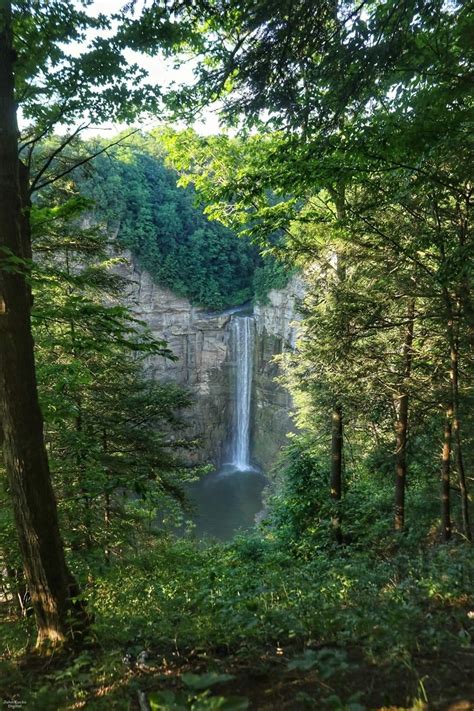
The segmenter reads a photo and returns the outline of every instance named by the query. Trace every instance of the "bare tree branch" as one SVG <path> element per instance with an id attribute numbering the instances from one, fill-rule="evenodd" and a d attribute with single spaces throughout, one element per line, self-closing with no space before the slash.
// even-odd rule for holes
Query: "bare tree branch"
<path id="1" fill-rule="evenodd" d="M 79 161 L 65 170 L 37 185 L 37 178 L 34 182 L 31 187 L 30 193 L 37 191 L 55 182 L 76 169 L 92 160 L 98 156 L 106 152 L 113 147 L 120 144 L 127 139 L 141 130 L 138 127 L 126 135 L 108 145 L 96 152 Z M 73 136 L 66 142 L 62 145 L 61 150 L 71 141 Z M 50 164 L 52 160 L 48 160 L 48 164 Z M 42 170 L 40 174 L 44 174 L 44 170 Z M 55 154 L 60 154 L 58 150 Z M 53 159 L 54 155 L 50 158 Z"/>

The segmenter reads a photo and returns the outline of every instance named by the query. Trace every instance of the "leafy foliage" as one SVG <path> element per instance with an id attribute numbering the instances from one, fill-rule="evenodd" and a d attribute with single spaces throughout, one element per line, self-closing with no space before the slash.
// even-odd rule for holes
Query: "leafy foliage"
<path id="1" fill-rule="evenodd" d="M 166 155 L 158 132 L 131 139 L 94 161 L 94 172 L 81 188 L 96 200 L 96 212 L 100 219 L 104 219 L 111 233 L 116 233 L 119 244 L 131 250 L 142 266 L 149 270 L 157 282 L 188 298 L 194 303 L 218 309 L 243 303 L 252 299 L 255 293 L 257 298 L 263 297 L 268 289 L 286 283 L 284 273 L 261 259 L 257 249 L 246 240 L 237 237 L 233 231 L 207 219 L 200 208 L 196 206 L 196 197 L 192 186 L 177 188 L 178 175 L 170 168 L 165 166 Z"/>
<path id="2" fill-rule="evenodd" d="M 171 454 L 179 421 L 174 410 L 187 402 L 179 392 L 143 382 L 138 365 L 142 355 L 168 352 L 147 335 L 116 301 L 120 283 L 107 271 L 113 260 L 92 230 L 82 230 L 80 239 L 66 230 L 44 247 L 44 271 L 36 271 L 39 371 L 48 438 L 70 555 L 96 619 L 93 630 L 101 649 L 86 650 L 39 674 L 20 675 L 12 660 L 25 648 L 31 633 L 30 619 L 17 617 L 6 627 L 8 693 L 20 694 L 37 709 L 85 704 L 96 708 L 128 707 L 139 691 L 155 708 L 246 708 L 247 699 L 226 694 L 256 671 L 272 678 L 262 693 L 245 688 L 255 702 L 281 704 L 276 678 L 286 680 L 290 706 L 355 710 L 390 704 L 425 708 L 440 676 L 432 705 L 444 705 L 444 681 L 453 679 L 452 658 L 461 659 L 471 641 L 473 561 L 469 538 L 468 456 L 472 449 L 470 404 L 472 399 L 472 239 L 467 226 L 470 201 L 468 138 L 471 120 L 469 18 L 464 4 L 413 0 L 370 3 L 198 1 L 154 4 L 121 25 L 115 41 L 156 52 L 156 41 L 174 37 L 201 58 L 196 85 L 168 99 L 194 113 L 199 103 L 220 100 L 228 123 L 261 132 L 202 139 L 189 130 L 166 138 L 173 163 L 206 202 L 205 214 L 226 226 L 219 228 L 193 207 L 194 193 L 176 191 L 176 175 L 163 166 L 161 135 L 141 136 L 115 150 L 114 160 L 98 158 L 103 214 L 120 238 L 159 279 L 196 302 L 219 308 L 258 295 L 287 277 L 274 260 L 305 269 L 309 288 L 303 306 L 304 324 L 296 352 L 286 355 L 284 381 L 293 394 L 300 430 L 285 455 L 261 531 L 219 547 L 169 539 L 150 527 L 139 537 L 130 531 L 137 520 L 151 517 L 185 477 Z M 66 103 L 68 121 L 95 92 L 83 77 L 105 80 L 108 89 L 90 115 L 99 119 L 110 105 L 119 117 L 130 116 L 135 102 L 119 102 L 121 57 L 106 43 L 68 64 L 59 44 L 107 22 L 69 14 L 63 3 L 54 3 L 47 26 L 52 42 L 43 46 L 35 24 L 19 14 L 17 36 L 40 44 L 40 71 L 55 68 L 45 92 L 25 80 L 31 113 L 46 134 L 68 76 L 75 89 Z M 408 472 L 407 508 L 403 534 L 391 531 L 392 490 L 402 464 Z M 439 547 L 439 455 L 443 444 L 443 515 L 454 519 L 455 539 Z M 74 214 L 74 201 L 40 208 L 38 226 Z M 343 500 L 330 500 L 328 483 L 333 462 L 344 465 Z M 331 448 L 331 412 L 343 413 L 344 446 Z M 155 657 L 155 669 L 135 673 L 122 659 L 140 659 L 145 648 Z M 264 263 L 230 229 L 245 233 L 271 257 Z M 340 546 L 328 534 L 335 509 L 343 530 Z M 392 684 L 367 693 L 367 672 Z M 84 553 L 90 547 L 105 550 L 109 566 Z M 14 274 L 26 264 L 7 254 L 7 266 Z M 58 21 L 61 12 L 78 22 L 78 31 Z M 185 31 L 181 35 L 166 19 L 168 8 Z M 7 512 L 2 540 L 5 547 L 12 527 Z M 124 489 L 142 498 L 123 503 Z M 98 186 L 90 175 L 89 190 L 97 200 Z M 46 159 L 42 176 L 55 166 Z M 455 466 L 458 486 L 449 478 Z"/>
<path id="3" fill-rule="evenodd" d="M 27 698 L 40 709 L 47 688 L 55 702 L 84 698 L 91 708 L 105 708 L 112 703 L 123 709 L 139 688 L 150 689 L 150 697 L 167 709 L 174 703 L 192 709 L 204 685 L 214 692 L 204 699 L 229 698 L 236 693 L 232 676 L 248 675 L 246 663 L 254 675 L 269 673 L 268 688 L 274 688 L 275 676 L 316 674 L 317 681 L 309 689 L 321 708 L 329 708 L 336 684 L 340 709 L 359 691 L 359 703 L 373 706 L 365 679 L 370 669 L 388 670 L 393 684 L 378 697 L 396 699 L 417 698 L 416 671 L 421 656 L 437 654 L 437 650 L 462 650 L 469 642 L 470 623 L 466 613 L 473 572 L 472 550 L 456 545 L 420 551 L 418 543 L 402 542 L 397 553 L 382 546 L 370 553 L 367 549 L 339 548 L 307 558 L 295 557 L 280 547 L 271 534 L 241 538 L 228 545 L 200 547 L 190 541 L 155 540 L 147 550 L 101 572 L 93 572 L 87 595 L 96 614 L 94 633 L 101 640 L 101 652 L 86 653 L 32 684 Z M 126 651 L 148 650 L 149 663 L 143 675 L 131 676 L 120 659 Z M 432 667 L 425 682 L 429 691 L 437 672 Z M 25 676 L 7 687 L 25 689 Z M 252 698 L 256 690 L 250 681 L 243 692 Z M 394 672 L 402 664 L 404 669 L 404 683 Z M 103 699 L 90 689 L 107 688 Z M 114 684 L 125 682 L 125 686 L 114 691 Z M 411 692 L 404 684 L 413 677 Z M 287 699 L 290 706 L 295 703 L 294 694 Z M 223 666 L 224 659 L 231 660 L 230 667 Z"/>
<path id="4" fill-rule="evenodd" d="M 35 205 L 32 215 L 33 243 L 38 262 L 34 274 L 34 292 L 42 296 L 36 300 L 33 317 L 37 351 L 37 371 L 40 395 L 45 422 L 45 435 L 68 542 L 75 549 L 85 548 L 95 552 L 119 550 L 134 538 L 134 525 L 152 520 L 158 508 L 163 516 L 167 507 L 177 516 L 175 499 L 183 500 L 182 485 L 192 474 L 184 471 L 178 453 L 180 447 L 190 446 L 179 433 L 182 425 L 179 413 L 189 404 L 189 395 L 176 385 L 149 381 L 143 375 L 143 360 L 151 356 L 174 359 L 165 342 L 157 341 L 120 301 L 127 285 L 116 271 L 122 259 L 113 255 L 112 247 L 102 226 L 88 228 L 83 225 L 83 211 L 88 204 L 66 186 L 61 190 L 56 186 Z"/>
<path id="5" fill-rule="evenodd" d="M 367 6 L 319 3 L 317 24 L 298 23 L 315 5 L 301 0 L 289 10 L 288 3 L 242 3 L 237 10 L 227 3 L 181 9 L 203 34 L 208 60 L 199 64 L 195 96 L 220 98 L 224 119 L 261 130 L 248 135 L 201 138 L 189 131 L 171 139 L 174 159 L 210 205 L 207 212 L 227 225 L 238 226 L 266 250 L 305 270 L 308 292 L 303 305 L 304 322 L 296 353 L 288 359 L 286 382 L 296 400 L 296 421 L 308 436 L 310 456 L 314 439 L 334 437 L 328 422 L 336 411 L 347 438 L 344 456 L 341 436 L 338 453 L 322 446 L 315 468 L 324 472 L 328 488 L 330 461 L 342 464 L 349 482 L 354 470 L 363 471 L 366 457 L 374 456 L 399 469 L 396 511 L 403 508 L 407 466 L 417 486 L 419 476 L 434 476 L 445 436 L 443 535 L 451 536 L 450 509 L 451 465 L 457 466 L 463 535 L 471 539 L 465 460 L 472 452 L 471 428 L 473 307 L 471 293 L 473 242 L 467 225 L 471 199 L 468 162 L 472 156 L 466 144 L 472 118 L 472 98 L 469 93 L 465 8 L 461 5 L 391 1 Z M 290 460 L 288 471 L 295 486 L 294 469 L 299 463 Z M 341 497 L 340 483 L 331 489 L 333 499 Z M 203 13 L 217 36 L 201 25 Z M 417 447 L 423 452 L 423 464 L 418 457 Z M 307 465 L 302 455 L 301 475 Z"/>

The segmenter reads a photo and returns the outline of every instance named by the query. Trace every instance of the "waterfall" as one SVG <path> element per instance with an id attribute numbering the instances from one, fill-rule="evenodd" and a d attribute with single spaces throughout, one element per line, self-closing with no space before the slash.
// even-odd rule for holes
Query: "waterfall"
<path id="1" fill-rule="evenodd" d="M 231 463 L 237 470 L 247 470 L 251 468 L 250 459 L 250 430 L 254 340 L 255 336 L 254 329 L 254 319 L 250 316 L 233 316 L 231 322 L 232 353 L 235 364 L 235 400 L 231 446 Z"/>

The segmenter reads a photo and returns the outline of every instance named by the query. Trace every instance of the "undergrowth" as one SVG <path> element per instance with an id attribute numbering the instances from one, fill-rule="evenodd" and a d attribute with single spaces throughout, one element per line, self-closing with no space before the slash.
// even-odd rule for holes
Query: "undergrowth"
<path id="1" fill-rule="evenodd" d="M 299 691 L 297 708 L 366 708 L 365 689 L 348 688 L 346 699 L 332 693 L 331 679 L 369 668 L 415 670 L 418 658 L 469 648 L 472 631 L 468 605 L 473 579 L 474 562 L 471 549 L 459 544 L 418 549 L 400 540 L 395 551 L 370 553 L 346 546 L 299 558 L 269 534 L 238 537 L 231 543 L 200 546 L 186 539 L 172 541 L 157 538 L 147 549 L 100 571 L 81 571 L 88 579 L 86 596 L 95 618 L 90 641 L 79 655 L 43 661 L 23 655 L 32 638 L 31 619 L 6 622 L 1 631 L 5 650 L 2 663 L 0 698 L 25 702 L 27 707 L 39 710 L 81 708 L 135 708 L 140 694 L 145 694 L 151 709 L 226 709 L 261 708 L 251 703 L 252 689 L 243 687 L 244 695 L 221 694 L 237 684 L 244 668 L 260 669 L 262 674 L 277 664 L 285 673 L 318 679 L 324 694 L 315 700 L 314 692 Z"/>

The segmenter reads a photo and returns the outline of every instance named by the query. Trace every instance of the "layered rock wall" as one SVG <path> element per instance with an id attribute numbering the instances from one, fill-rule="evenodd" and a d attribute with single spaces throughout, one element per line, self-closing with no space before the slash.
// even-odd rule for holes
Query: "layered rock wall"
<path id="1" fill-rule="evenodd" d="M 268 471 L 275 462 L 281 449 L 287 442 L 287 434 L 295 429 L 290 416 L 292 405 L 290 394 L 276 381 L 281 373 L 278 356 L 294 348 L 296 342 L 299 321 L 298 304 L 304 295 L 304 281 L 299 277 L 293 277 L 285 288 L 280 290 L 270 290 L 266 303 L 256 305 L 254 311 L 257 332 L 255 376 L 253 435 L 253 455 L 259 466 Z"/>
<path id="2" fill-rule="evenodd" d="M 227 364 L 229 335 L 228 323 L 231 317 L 227 314 L 210 314 L 204 309 L 194 306 L 186 299 L 154 283 L 150 274 L 136 265 L 129 255 L 120 271 L 130 282 L 126 300 L 136 316 L 146 323 L 156 338 L 165 340 L 177 359 L 173 361 L 159 356 L 150 357 L 146 364 L 147 376 L 164 381 L 172 381 L 188 388 L 192 396 L 192 406 L 182 413 L 186 428 L 186 437 L 197 440 L 200 445 L 189 453 L 189 462 L 198 463 L 211 461 L 217 464 L 221 460 L 227 436 L 230 416 L 229 409 L 229 369 Z"/>
<path id="3" fill-rule="evenodd" d="M 192 396 L 192 406 L 183 413 L 187 437 L 198 441 L 200 446 L 190 452 L 189 461 L 193 463 L 211 462 L 218 466 L 223 460 L 228 443 L 232 419 L 233 395 L 235 369 L 231 359 L 230 328 L 231 312 L 211 313 L 202 308 L 194 306 L 186 299 L 154 283 L 150 274 L 137 266 L 132 257 L 128 255 L 119 272 L 130 281 L 126 301 L 138 318 L 146 323 L 156 338 L 165 340 L 177 358 L 174 362 L 157 355 L 148 359 L 146 366 L 148 376 L 164 381 L 172 381 L 188 388 Z M 293 347 L 296 339 L 298 317 L 297 304 L 303 293 L 303 284 L 300 278 L 293 278 L 284 290 L 270 290 L 266 303 L 255 306 L 256 335 L 254 371 L 252 459 L 267 472 L 274 463 L 281 448 L 287 441 L 286 434 L 294 428 L 290 418 L 291 402 L 288 392 L 274 380 L 279 374 L 278 361 L 274 357 Z"/>

